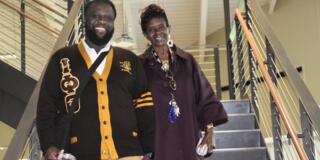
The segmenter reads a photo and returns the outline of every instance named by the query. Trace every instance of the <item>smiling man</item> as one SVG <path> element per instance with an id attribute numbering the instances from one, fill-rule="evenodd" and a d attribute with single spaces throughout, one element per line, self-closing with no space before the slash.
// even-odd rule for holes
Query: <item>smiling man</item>
<path id="1" fill-rule="evenodd" d="M 42 83 L 39 97 L 37 113 L 37 126 L 42 150 L 45 155 L 46 159 L 57 159 L 59 153 L 62 148 L 57 144 L 55 119 L 62 114 L 66 114 L 70 111 L 70 107 L 76 93 L 81 85 L 85 85 L 79 99 L 74 100 L 77 104 L 73 114 L 70 130 L 70 134 L 67 141 L 69 145 L 68 151 L 79 160 L 91 160 L 95 159 L 108 160 L 141 160 L 143 155 L 153 151 L 154 117 L 154 112 L 152 96 L 148 89 L 147 82 L 142 66 L 137 56 L 131 52 L 127 50 L 111 46 L 110 43 L 114 30 L 114 21 L 116 17 L 116 10 L 113 3 L 108 0 L 94 0 L 87 3 L 85 7 L 85 38 L 78 44 L 63 48 L 58 51 L 51 57 Z M 100 54 L 106 52 L 108 53 L 91 76 L 86 84 L 83 84 L 83 75 L 94 62 Z"/>

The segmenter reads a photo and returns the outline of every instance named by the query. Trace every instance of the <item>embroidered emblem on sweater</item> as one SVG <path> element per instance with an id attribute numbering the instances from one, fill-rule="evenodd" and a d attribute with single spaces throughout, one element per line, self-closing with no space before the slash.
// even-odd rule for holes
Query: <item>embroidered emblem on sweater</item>
<path id="1" fill-rule="evenodd" d="M 132 70 L 130 61 L 123 61 L 119 63 L 121 64 L 120 65 L 121 71 L 123 71 L 127 72 L 131 75 L 132 74 L 131 71 Z"/>
<path id="2" fill-rule="evenodd" d="M 76 91 L 79 86 L 79 79 L 71 74 L 70 64 L 69 61 L 71 61 L 67 58 L 62 58 L 60 61 L 62 73 L 62 77 L 60 83 L 60 87 L 63 92 L 66 93 L 64 100 L 67 113 L 68 113 L 73 101 Z M 79 98 L 77 107 L 74 112 L 75 113 L 79 112 L 80 108 L 80 100 Z"/>

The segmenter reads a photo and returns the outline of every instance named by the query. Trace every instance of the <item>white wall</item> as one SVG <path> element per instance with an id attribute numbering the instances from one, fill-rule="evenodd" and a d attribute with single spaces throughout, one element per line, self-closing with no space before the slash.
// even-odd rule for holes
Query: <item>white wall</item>
<path id="1" fill-rule="evenodd" d="M 281 42 L 285 49 L 290 59 L 294 66 L 303 66 L 304 78 L 307 86 L 311 92 L 318 104 L 320 104 L 320 95 L 319 74 L 320 62 L 319 64 L 320 56 L 320 0 L 278 0 L 274 12 L 271 14 L 267 14 L 267 8 L 265 11 L 275 33 Z"/>

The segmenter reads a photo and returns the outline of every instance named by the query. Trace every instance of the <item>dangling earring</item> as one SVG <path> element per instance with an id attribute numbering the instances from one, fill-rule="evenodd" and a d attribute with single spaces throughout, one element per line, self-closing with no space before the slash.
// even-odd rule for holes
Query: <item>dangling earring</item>
<path id="1" fill-rule="evenodd" d="M 171 40 L 171 36 L 169 32 L 168 35 L 168 39 L 167 44 L 170 48 L 173 47 L 173 41 Z"/>

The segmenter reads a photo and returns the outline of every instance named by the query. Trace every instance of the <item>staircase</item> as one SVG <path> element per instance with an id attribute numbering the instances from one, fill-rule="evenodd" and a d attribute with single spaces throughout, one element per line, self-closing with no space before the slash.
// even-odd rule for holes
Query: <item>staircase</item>
<path id="1" fill-rule="evenodd" d="M 215 133 L 214 135 L 216 148 L 213 153 L 210 157 L 205 158 L 205 160 L 236 160 L 234 159 L 243 160 L 270 160 L 263 140 L 259 129 L 257 128 L 255 116 L 250 106 L 250 102 L 247 100 L 229 100 L 227 101 L 222 101 L 224 107 L 227 112 L 229 117 L 229 121 L 225 124 L 219 126 L 215 128 Z"/>

